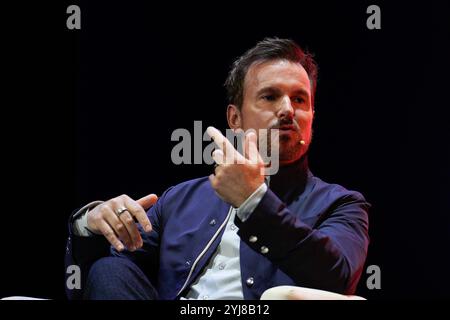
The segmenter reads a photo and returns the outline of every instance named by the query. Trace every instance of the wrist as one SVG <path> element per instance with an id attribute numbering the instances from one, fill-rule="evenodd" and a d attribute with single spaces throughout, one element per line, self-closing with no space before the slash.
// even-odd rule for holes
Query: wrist
<path id="1" fill-rule="evenodd" d="M 233 205 L 232 203 L 233 207 L 238 208 L 240 207 L 252 197 L 255 193 L 261 186 L 263 183 L 264 185 L 264 180 L 254 185 L 250 188 L 244 193 L 241 194 L 241 196 L 238 201 L 234 204 Z"/>

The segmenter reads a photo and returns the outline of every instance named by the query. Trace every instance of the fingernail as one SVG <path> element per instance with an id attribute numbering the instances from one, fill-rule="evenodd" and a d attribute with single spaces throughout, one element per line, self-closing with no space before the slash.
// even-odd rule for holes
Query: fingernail
<path id="1" fill-rule="evenodd" d="M 119 244 L 121 245 L 116 246 L 118 247 L 118 251 L 122 251 L 124 249 L 123 245 Z"/>
<path id="2" fill-rule="evenodd" d="M 151 230 L 150 224 L 149 226 L 148 224 L 145 228 L 146 233 L 147 232 L 150 232 Z"/>

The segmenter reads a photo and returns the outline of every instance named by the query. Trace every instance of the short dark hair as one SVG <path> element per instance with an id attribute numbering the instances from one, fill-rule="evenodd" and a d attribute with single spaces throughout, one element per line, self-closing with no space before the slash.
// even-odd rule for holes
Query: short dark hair
<path id="1" fill-rule="evenodd" d="M 242 107 L 244 86 L 245 77 L 249 69 L 254 63 L 275 60 L 285 60 L 297 63 L 303 66 L 308 75 L 310 81 L 312 105 L 314 105 L 314 99 L 317 83 L 318 66 L 313 58 L 312 54 L 305 51 L 297 44 L 293 41 L 289 39 L 270 38 L 266 38 L 256 44 L 256 46 L 250 49 L 237 59 L 234 62 L 225 82 L 228 98 L 228 103 L 236 105 L 239 109 Z"/>

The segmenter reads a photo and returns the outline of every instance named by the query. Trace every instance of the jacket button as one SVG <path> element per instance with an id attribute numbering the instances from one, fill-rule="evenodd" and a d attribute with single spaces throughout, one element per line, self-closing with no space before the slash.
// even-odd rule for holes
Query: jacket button
<path id="1" fill-rule="evenodd" d="M 253 277 L 249 277 L 246 281 L 247 286 L 250 287 L 254 284 L 254 279 Z"/>
<path id="2" fill-rule="evenodd" d="M 216 224 L 216 220 L 214 219 L 212 219 L 209 224 L 212 226 L 214 226 Z"/>
<path id="3" fill-rule="evenodd" d="M 254 243 L 259 239 L 255 236 L 250 236 L 249 241 L 249 242 Z"/>
<path id="4" fill-rule="evenodd" d="M 262 254 L 266 254 L 270 251 L 269 250 L 266 246 L 262 246 L 260 249 L 260 251 Z"/>
<path id="5" fill-rule="evenodd" d="M 188 268 L 191 264 L 191 261 L 189 260 L 188 259 L 185 263 L 187 267 L 188 265 Z"/>

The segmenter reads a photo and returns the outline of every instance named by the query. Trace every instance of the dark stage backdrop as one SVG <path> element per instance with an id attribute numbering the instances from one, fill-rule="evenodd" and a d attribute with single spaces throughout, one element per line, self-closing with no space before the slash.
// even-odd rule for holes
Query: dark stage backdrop
<path id="1" fill-rule="evenodd" d="M 152 192 L 160 194 L 167 188 L 185 180 L 210 174 L 212 168 L 205 165 L 175 166 L 171 161 L 171 133 L 177 128 L 185 128 L 192 132 L 195 120 L 224 129 L 226 104 L 223 83 L 232 60 L 266 36 L 289 37 L 314 53 L 320 67 L 314 127 L 314 138 L 310 153 L 311 171 L 322 179 L 362 192 L 373 206 L 370 215 L 371 242 L 367 264 L 381 267 L 381 290 L 368 290 L 366 286 L 367 273 L 362 275 L 358 293 L 370 299 L 440 298 L 449 296 L 449 164 L 446 113 L 448 106 L 448 75 L 443 67 L 449 55 L 444 45 L 449 40 L 444 9 L 427 2 L 419 6 L 410 2 L 395 5 L 377 2 L 381 9 L 381 30 L 367 30 L 366 23 L 368 2 L 293 1 L 268 3 L 174 4 L 161 6 L 149 1 L 106 2 L 94 1 L 73 2 L 80 5 L 82 13 L 82 30 L 66 30 L 66 2 L 52 5 L 25 5 L 9 10 L 7 14 L 16 17 L 8 25 L 5 94 L 2 99 L 2 181 L 1 256 L 0 295 L 28 295 L 64 299 L 64 257 L 68 217 L 73 210 L 92 200 L 107 199 L 124 193 L 137 198 Z"/>

